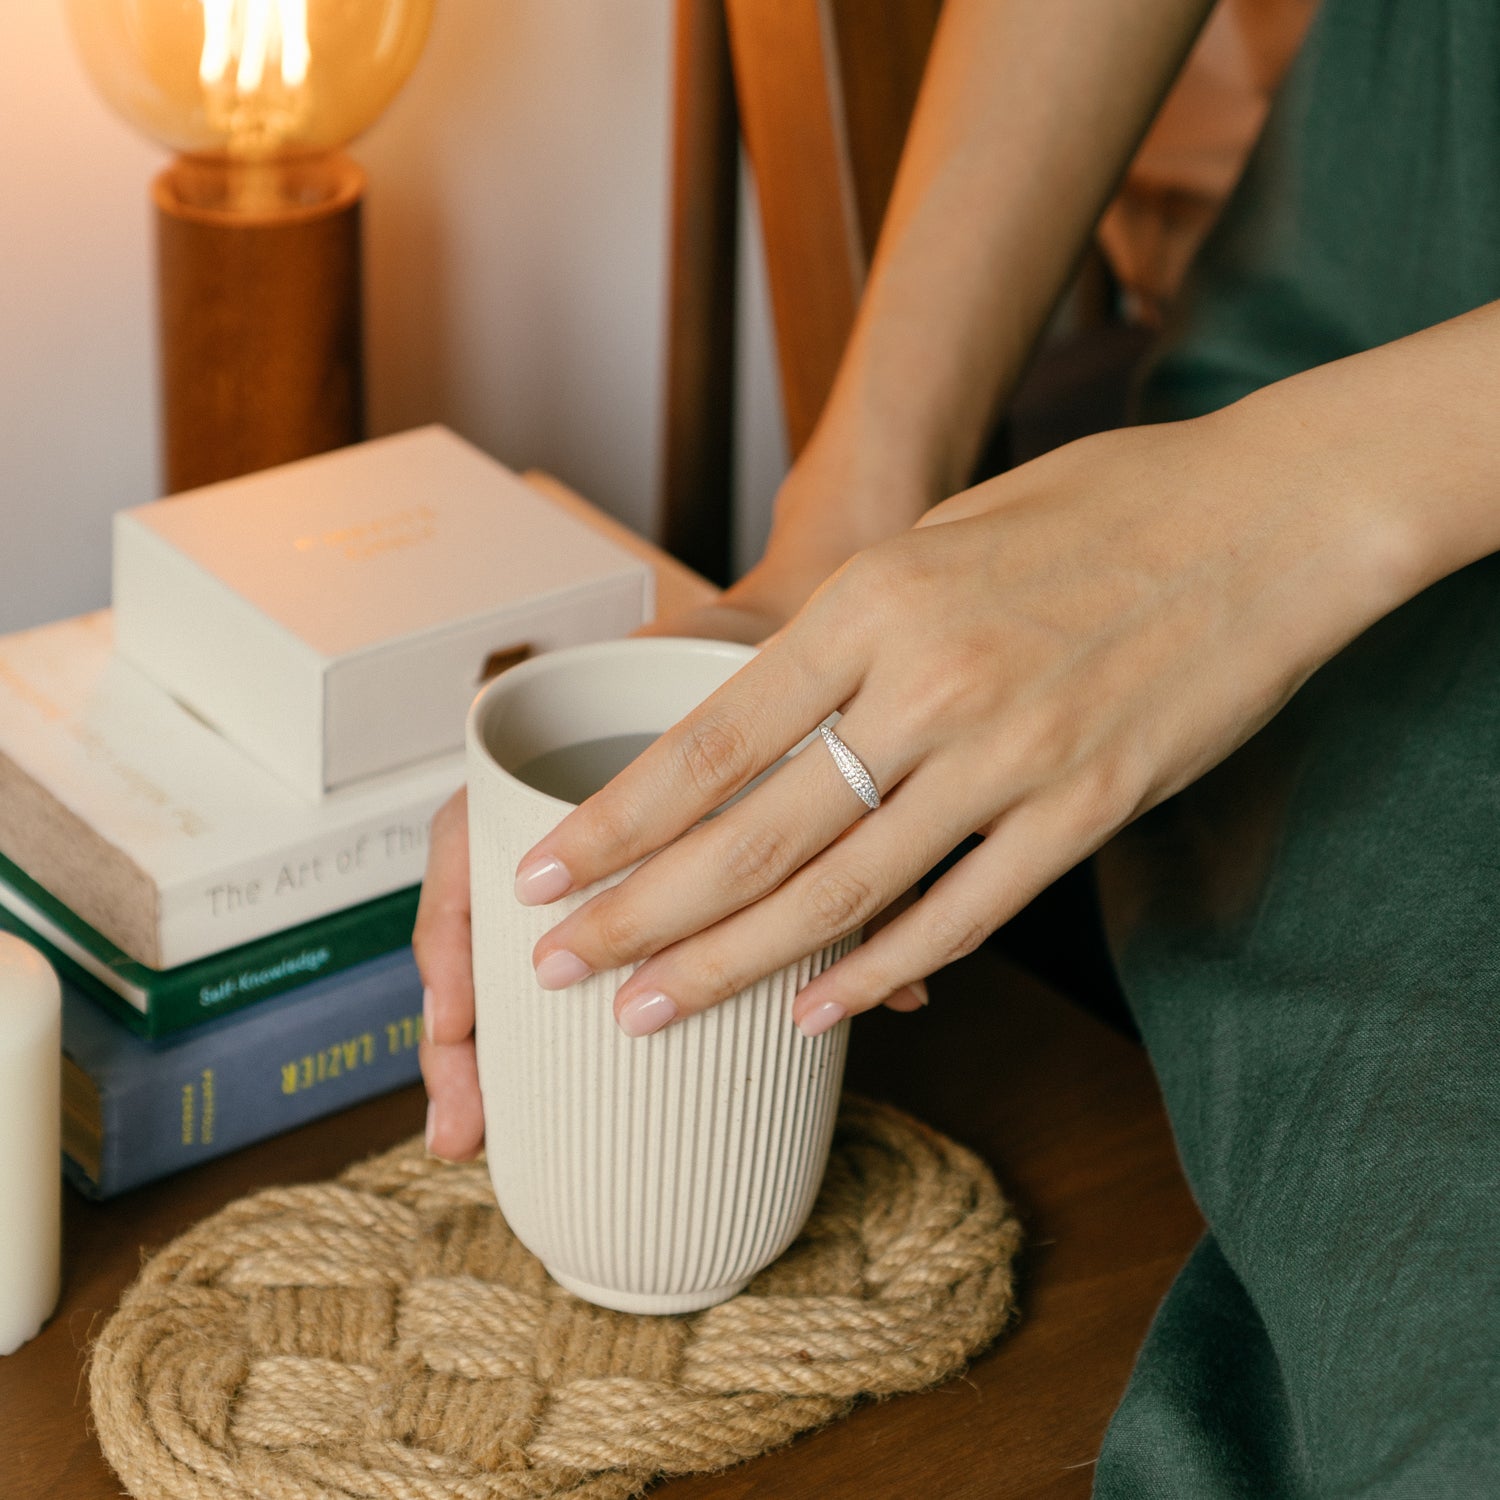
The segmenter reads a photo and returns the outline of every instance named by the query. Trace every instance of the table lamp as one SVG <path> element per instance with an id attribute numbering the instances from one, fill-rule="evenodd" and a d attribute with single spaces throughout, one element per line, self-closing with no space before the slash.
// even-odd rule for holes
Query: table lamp
<path id="1" fill-rule="evenodd" d="M 108 104 L 133 126 L 179 155 L 152 183 L 157 225 L 157 270 L 165 489 L 172 493 L 354 442 L 364 437 L 359 212 L 365 174 L 341 149 L 375 121 L 414 68 L 430 25 L 434 0 L 66 0 L 70 26 L 85 67 Z"/>

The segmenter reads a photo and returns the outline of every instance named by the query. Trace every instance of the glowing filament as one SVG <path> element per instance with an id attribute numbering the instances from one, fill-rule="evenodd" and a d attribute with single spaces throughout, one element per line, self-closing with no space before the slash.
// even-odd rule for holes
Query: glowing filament
<path id="1" fill-rule="evenodd" d="M 268 64 L 274 63 L 281 87 L 294 88 L 306 82 L 309 60 L 306 0 L 200 0 L 204 22 L 204 41 L 200 57 L 199 76 L 205 88 L 223 87 L 233 73 L 234 86 L 241 94 L 252 94 L 264 85 Z"/>
<path id="2" fill-rule="evenodd" d="M 230 152 L 250 159 L 275 154 L 287 140 L 295 139 L 309 108 L 306 86 L 310 59 L 306 0 L 200 0 L 204 26 L 198 73 L 209 123 L 227 136 Z"/>

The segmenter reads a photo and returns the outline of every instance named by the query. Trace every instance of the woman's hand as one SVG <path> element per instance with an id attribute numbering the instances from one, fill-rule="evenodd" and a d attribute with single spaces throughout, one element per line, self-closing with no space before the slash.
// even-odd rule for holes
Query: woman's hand
<path id="1" fill-rule="evenodd" d="M 449 1161 L 471 1158 L 482 1144 L 484 1129 L 475 1050 L 466 790 L 460 790 L 436 813 L 430 830 L 428 859 L 413 942 L 424 984 L 421 1065 L 429 1100 L 427 1139 L 429 1149 Z M 716 602 L 646 626 L 636 634 L 699 636 L 756 644 L 782 623 L 763 612 L 764 606 L 745 601 Z M 915 1009 L 926 1003 L 926 987 L 918 984 L 890 1000 L 893 1009 Z M 904 902 L 893 902 L 886 915 L 894 915 Z"/>
<path id="2" fill-rule="evenodd" d="M 1376 619 L 1447 573 L 1500 549 L 1500 429 L 1493 423 L 1500 303 L 1278 383 L 1206 419 L 1092 437 L 943 503 L 912 531 L 859 552 L 729 683 L 530 851 L 517 876 L 522 899 L 543 903 L 660 851 L 628 879 L 579 909 L 536 945 L 538 967 L 598 969 L 645 959 L 615 1000 L 626 1029 L 645 1030 L 707 1006 L 859 924 L 974 830 L 986 837 L 915 905 L 802 991 L 795 1012 L 809 1031 L 866 1008 L 969 948 L 1118 827 L 1208 769 L 1262 724 L 1314 669 Z M 437 818 L 415 944 L 430 994 L 422 1067 L 433 1099 L 428 1143 L 441 1155 L 461 1158 L 477 1150 L 483 1130 L 473 1056 L 466 829 L 462 798 Z M 818 742 L 705 827 L 693 825 L 839 708 L 842 733 L 873 773 L 886 802 L 868 817 Z"/>
<path id="3" fill-rule="evenodd" d="M 810 1035 L 878 1003 L 971 949 L 1041 889 L 1131 819 L 1207 770 L 1268 719 L 1317 666 L 1404 595 L 1391 532 L 1358 487 L 1269 447 L 1234 409 L 1211 419 L 1093 437 L 943 503 L 917 529 L 857 555 L 730 682 L 557 827 L 520 863 L 516 892 L 527 903 L 546 903 L 652 855 L 640 869 L 566 918 L 536 945 L 538 980 L 558 989 L 596 971 L 641 962 L 615 999 L 621 1028 L 638 1036 L 705 1008 L 864 923 L 974 831 L 985 838 L 904 914 L 806 987 L 793 1012 Z M 716 819 L 699 822 L 837 710 L 840 734 L 873 774 L 884 801 L 869 814 L 816 741 Z"/>
<path id="4" fill-rule="evenodd" d="M 766 557 L 712 603 L 649 623 L 636 634 L 706 637 L 757 645 L 784 625 L 828 576 L 859 548 L 911 526 L 934 499 L 931 483 L 904 480 L 902 465 L 868 444 L 830 435 L 826 427 L 815 438 L 779 491 Z M 427 1133 L 429 1149 L 450 1161 L 471 1158 L 483 1141 L 483 1123 L 475 1053 L 466 794 L 461 790 L 439 810 L 431 826 L 428 861 L 413 941 L 424 984 L 422 1070 L 430 1101 Z M 892 999 L 893 1007 L 911 1009 L 925 1003 L 925 989 L 919 986 Z"/>
<path id="5" fill-rule="evenodd" d="M 428 860 L 412 942 L 424 985 L 421 1069 L 428 1094 L 427 1145 L 439 1156 L 454 1161 L 471 1158 L 482 1145 L 484 1130 L 474 1038 L 475 1006 L 472 971 L 467 792 L 461 789 L 438 810 L 430 828 Z M 704 637 L 756 644 L 785 622 L 762 596 L 748 588 L 733 596 L 725 595 L 688 613 L 652 622 L 637 633 Z"/>

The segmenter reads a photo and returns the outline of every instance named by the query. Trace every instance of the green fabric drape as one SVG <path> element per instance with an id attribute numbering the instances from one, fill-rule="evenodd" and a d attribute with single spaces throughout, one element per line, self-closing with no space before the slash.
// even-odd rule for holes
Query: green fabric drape
<path id="1" fill-rule="evenodd" d="M 1105 1443 L 1094 1483 L 1097 1500 L 1323 1497 L 1447 1500 L 1500 1496 L 1500 559 L 1489 559 L 1440 584 L 1374 628 L 1313 678 L 1283 714 L 1226 764 L 1131 828 L 1099 857 L 1100 886 L 1122 981 L 1162 1084 L 1182 1158 L 1210 1231 L 1162 1306 Z M 1204 252 L 1183 319 L 1144 392 L 1144 414 L 1162 419 L 1210 410 L 1275 378 L 1397 337 L 1500 297 L 1500 0 L 1325 0 L 1239 190 Z"/>

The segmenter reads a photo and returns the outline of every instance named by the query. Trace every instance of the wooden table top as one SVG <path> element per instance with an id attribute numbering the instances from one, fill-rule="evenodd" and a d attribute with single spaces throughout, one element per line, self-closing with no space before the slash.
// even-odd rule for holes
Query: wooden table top
<path id="1" fill-rule="evenodd" d="M 990 1162 L 1027 1224 L 1019 1324 L 962 1377 L 926 1393 L 863 1405 L 849 1418 L 726 1473 L 674 1479 L 651 1491 L 667 1500 L 778 1500 L 942 1496 L 946 1500 L 1086 1497 L 1099 1441 L 1152 1312 L 1202 1227 L 1179 1170 L 1144 1053 L 984 950 L 936 979 L 932 1007 L 915 1017 L 878 1013 L 855 1022 L 848 1077 L 850 1087 L 897 1104 L 977 1150 Z M 122 1493 L 90 1431 L 86 1377 L 87 1350 L 146 1254 L 233 1199 L 272 1184 L 319 1180 L 420 1130 L 424 1111 L 422 1091 L 412 1087 L 102 1205 L 65 1194 L 64 1299 L 39 1337 L 0 1363 L 0 1494 L 8 1500 L 104 1500 Z"/>

